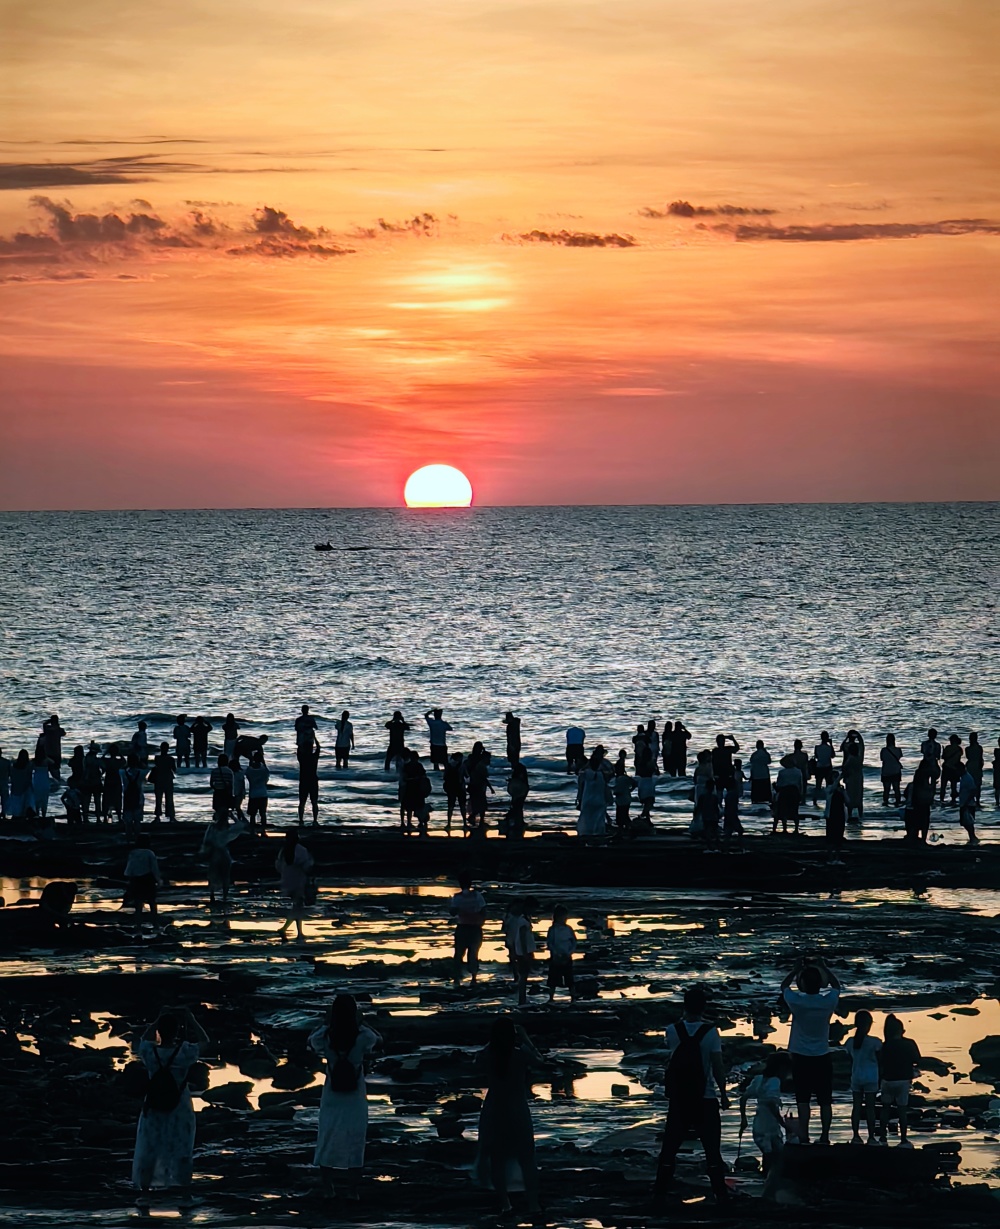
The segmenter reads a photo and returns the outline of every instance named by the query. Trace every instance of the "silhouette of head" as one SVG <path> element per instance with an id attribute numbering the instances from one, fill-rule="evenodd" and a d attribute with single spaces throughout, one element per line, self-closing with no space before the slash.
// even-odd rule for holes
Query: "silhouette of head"
<path id="1" fill-rule="evenodd" d="M 821 972 L 816 966 L 808 965 L 801 972 L 799 979 L 799 983 L 803 992 L 807 994 L 817 994 L 822 988 L 823 980 Z"/>
<path id="2" fill-rule="evenodd" d="M 684 992 L 683 1001 L 685 1012 L 692 1015 L 701 1015 L 707 1004 L 707 996 L 705 990 L 700 986 L 696 985 L 687 988 Z"/>
<path id="3" fill-rule="evenodd" d="M 721 734 L 716 736 L 716 745 L 719 747 L 723 747 L 725 744 L 725 736 Z"/>
<path id="4" fill-rule="evenodd" d="M 468 870 L 463 870 L 458 875 L 457 880 L 460 888 L 466 891 L 471 890 L 473 881 L 472 871 Z"/>

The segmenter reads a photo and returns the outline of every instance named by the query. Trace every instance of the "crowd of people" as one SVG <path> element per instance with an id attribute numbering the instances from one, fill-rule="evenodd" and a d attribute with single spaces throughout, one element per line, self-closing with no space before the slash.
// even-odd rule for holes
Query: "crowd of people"
<path id="1" fill-rule="evenodd" d="M 785 1165 L 787 1147 L 809 1145 L 813 1100 L 820 1111 L 819 1147 L 832 1143 L 835 1044 L 831 1040 L 831 1020 L 840 1010 L 841 982 L 820 957 L 800 959 L 780 987 L 780 1007 L 792 1016 L 787 1050 L 776 1050 L 742 1074 L 739 1086 L 740 1137 L 748 1126 L 762 1159 L 764 1198 L 775 1197 Z M 701 1142 L 711 1189 L 718 1204 L 732 1201 L 722 1149 L 722 1112 L 730 1110 L 730 1080 L 720 1033 L 708 1017 L 709 999 L 702 985 L 692 985 L 683 994 L 683 1016 L 666 1027 L 664 1089 L 669 1104 L 652 1192 L 652 1211 L 664 1214 L 683 1194 L 674 1185 L 677 1153 L 692 1134 Z M 540 1212 L 540 1191 L 530 1099 L 532 1086 L 553 1067 L 514 1018 L 503 1013 L 494 1019 L 488 1044 L 477 1054 L 476 1067 L 486 1093 L 480 1109 L 475 1180 L 496 1195 L 503 1215 L 512 1211 L 510 1191 L 524 1190 L 530 1214 Z M 191 1070 L 211 1042 L 190 1011 L 163 1011 L 142 1035 L 136 1050 L 150 1077 L 137 1131 L 133 1175 L 139 1209 L 148 1209 L 153 1186 L 174 1187 L 189 1204 L 196 1125 L 189 1084 Z M 313 1160 L 326 1196 L 358 1201 L 365 1156 L 369 1112 L 364 1072 L 382 1039 L 364 1020 L 353 996 L 338 993 L 325 1020 L 309 1034 L 308 1044 L 324 1060 L 325 1074 Z M 860 1123 L 864 1116 L 869 1146 L 885 1146 L 896 1117 L 899 1147 L 908 1148 L 908 1092 L 923 1060 L 896 1015 L 885 1016 L 882 1040 L 874 1035 L 872 1014 L 862 1009 L 842 1047 L 849 1059 L 852 1143 L 864 1144 Z M 481 912 L 471 881 L 464 881 L 454 904 L 458 917 Z M 559 968 L 564 956 L 558 911 L 548 935 L 553 965 Z M 754 1104 L 752 1126 L 748 1121 L 749 1102 Z"/>
<path id="2" fill-rule="evenodd" d="M 211 721 L 179 714 L 169 739 L 151 740 L 146 720 L 139 720 L 129 742 L 76 744 L 63 769 L 63 740 L 68 736 L 56 713 L 43 722 L 33 753 L 23 748 L 12 761 L 0 753 L 0 816 L 35 819 L 48 826 L 52 790 L 59 790 L 69 825 L 117 821 L 132 842 L 137 837 L 152 793 L 153 822 L 176 822 L 175 783 L 180 771 L 207 770 L 213 816 L 224 814 L 259 833 L 267 831 L 270 770 L 267 763 L 268 735 L 248 735 L 231 712 L 221 724 L 222 750 L 210 754 Z M 801 738 L 776 759 L 760 738 L 745 759 L 733 734 L 717 734 L 713 745 L 696 752 L 688 797 L 693 805 L 689 833 L 711 845 L 742 837 L 741 809 L 745 803 L 771 811 L 773 832 L 798 833 L 808 801 L 823 809 L 826 835 L 834 846 L 842 842 L 847 823 L 863 819 L 866 743 L 859 731 L 851 728 L 839 744 L 824 730 L 810 753 Z M 586 731 L 577 725 L 566 729 L 565 770 L 576 777 L 577 834 L 586 838 L 637 834 L 650 827 L 659 782 L 688 778 L 691 731 L 679 720 L 665 722 L 661 731 L 654 718 L 638 725 L 630 743 L 613 757 L 602 743 L 586 750 Z M 460 820 L 463 834 L 483 833 L 498 790 L 491 777 L 494 754 L 478 739 L 467 754 L 448 746 L 453 727 L 438 706 L 422 714 L 429 747 L 425 756 L 412 745 L 413 727 L 398 709 L 384 725 L 387 742 L 382 769 L 396 778 L 401 832 L 423 834 L 429 831 L 435 788 L 430 773 L 439 773 L 447 833 Z M 934 804 L 954 807 L 971 843 L 976 843 L 975 817 L 982 804 L 986 752 L 977 732 L 940 738 L 931 727 L 904 788 L 903 752 L 890 732 L 877 752 L 883 804 L 902 810 L 908 840 L 926 843 Z M 319 786 L 322 755 L 317 718 L 304 703 L 293 724 L 298 786 L 298 822 L 319 824 Z M 502 718 L 505 740 L 505 800 L 498 827 L 509 836 L 523 835 L 531 778 L 522 757 L 521 718 L 508 710 Z M 332 723 L 334 772 L 347 772 L 356 749 L 355 728 L 347 709 Z M 994 803 L 1000 809 L 1000 738 L 992 758 Z"/>

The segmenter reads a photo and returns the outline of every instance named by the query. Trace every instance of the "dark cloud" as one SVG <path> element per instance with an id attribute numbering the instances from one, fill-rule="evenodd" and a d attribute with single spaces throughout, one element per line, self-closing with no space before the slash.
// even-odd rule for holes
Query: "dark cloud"
<path id="1" fill-rule="evenodd" d="M 986 219 L 952 219 L 926 223 L 830 223 L 777 227 L 769 225 L 742 224 L 738 225 L 720 224 L 713 229 L 734 235 L 735 241 L 844 242 L 877 239 L 902 239 L 933 235 L 953 236 L 974 233 L 1000 235 L 1000 224 Z"/>
<path id="2" fill-rule="evenodd" d="M 630 235 L 590 233 L 564 230 L 558 231 L 545 231 L 536 229 L 516 236 L 505 235 L 504 240 L 509 242 L 514 241 L 537 243 L 545 243 L 570 247 L 595 248 L 604 248 L 608 247 L 625 248 L 637 246 L 635 239 Z"/>
<path id="3" fill-rule="evenodd" d="M 391 222 L 379 217 L 377 225 L 380 231 L 391 233 L 408 233 L 423 236 L 435 235 L 438 231 L 438 220 L 432 213 L 424 212 L 402 222 Z"/>
<path id="4" fill-rule="evenodd" d="M 24 283 L 31 284 L 43 282 L 56 282 L 67 283 L 94 280 L 95 274 L 81 270 L 57 270 L 42 271 L 36 274 L 16 274 L 0 277 L 0 284 L 13 283 Z"/>
<path id="5" fill-rule="evenodd" d="M 0 190 L 33 190 L 52 187 L 66 187 L 107 184 L 130 184 L 148 182 L 158 175 L 190 171 L 196 169 L 190 164 L 163 161 L 157 158 L 140 155 L 104 158 L 85 161 L 54 163 L 0 163 Z"/>
<path id="6" fill-rule="evenodd" d="M 143 200 L 141 210 L 100 213 L 75 212 L 70 203 L 36 195 L 30 202 L 42 215 L 42 225 L 34 231 L 20 231 L 11 236 L 0 236 L 0 260 L 7 264 L 55 265 L 72 263 L 86 265 L 170 251 L 197 250 L 212 251 L 231 256 L 260 256 L 265 258 L 328 257 L 350 254 L 354 250 L 331 241 L 328 229 L 321 227 L 314 230 L 295 223 L 286 212 L 268 205 L 260 207 L 241 225 L 229 225 L 203 209 L 195 209 L 175 222 L 160 216 Z"/>
<path id="7" fill-rule="evenodd" d="M 777 209 L 763 207 L 751 207 L 728 204 L 722 204 L 714 206 L 696 206 L 685 200 L 677 200 L 662 208 L 644 207 L 639 210 L 640 216 L 652 219 L 661 219 L 669 217 L 679 217 L 686 218 L 720 216 L 769 216 L 775 214 Z"/>

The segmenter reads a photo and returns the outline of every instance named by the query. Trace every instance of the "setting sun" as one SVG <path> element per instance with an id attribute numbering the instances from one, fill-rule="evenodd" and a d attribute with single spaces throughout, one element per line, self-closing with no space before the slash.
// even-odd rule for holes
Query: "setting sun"
<path id="1" fill-rule="evenodd" d="M 435 464 L 421 467 L 409 476 L 404 489 L 404 498 L 407 508 L 435 508 L 468 507 L 472 504 L 473 492 L 469 479 L 458 469 L 448 465 Z"/>

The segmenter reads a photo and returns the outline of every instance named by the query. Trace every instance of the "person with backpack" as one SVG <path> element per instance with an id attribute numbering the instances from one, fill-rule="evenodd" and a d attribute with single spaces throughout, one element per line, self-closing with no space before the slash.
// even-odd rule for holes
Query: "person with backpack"
<path id="1" fill-rule="evenodd" d="M 677 1153 L 691 1132 L 697 1133 L 703 1147 L 710 1184 L 717 1203 L 729 1199 L 721 1150 L 721 1109 L 729 1109 L 720 1035 L 717 1029 L 703 1018 L 708 998 L 700 985 L 685 990 L 683 1019 L 666 1028 L 666 1041 L 669 1057 L 665 1078 L 665 1088 L 669 1106 L 653 1194 L 654 1211 L 665 1209 L 674 1174 Z"/>
<path id="2" fill-rule="evenodd" d="M 183 1205 L 189 1204 L 195 1134 L 195 1116 L 187 1080 L 191 1069 L 209 1039 L 188 1008 L 177 1011 L 165 1011 L 146 1029 L 138 1048 L 138 1057 L 150 1077 L 138 1124 L 132 1170 L 132 1182 L 139 1192 L 136 1202 L 137 1210 L 148 1211 L 152 1186 L 181 1188 Z"/>
<path id="3" fill-rule="evenodd" d="M 829 1144 L 832 1119 L 833 1062 L 829 1039 L 830 1021 L 839 1004 L 841 983 L 821 958 L 810 960 L 800 958 L 781 984 L 782 1001 L 791 1011 L 792 1020 L 788 1049 L 791 1056 L 793 1082 L 798 1114 L 798 1131 L 801 1144 L 808 1144 L 811 1107 L 811 1099 L 814 1095 L 820 1110 L 821 1128 L 819 1144 Z M 792 982 L 797 982 L 797 989 L 792 988 Z"/>
<path id="4" fill-rule="evenodd" d="M 327 1022 L 310 1034 L 309 1045 L 326 1061 L 327 1071 L 321 1099 L 317 1142 L 313 1162 L 320 1170 L 324 1192 L 329 1199 L 335 1197 L 339 1186 L 346 1198 L 356 1201 L 359 1197 L 358 1188 L 364 1161 L 368 1119 L 368 1106 L 364 1073 L 365 1058 L 382 1042 L 379 1034 L 361 1022 L 358 1006 L 353 996 L 339 993 L 332 1003 Z"/>

